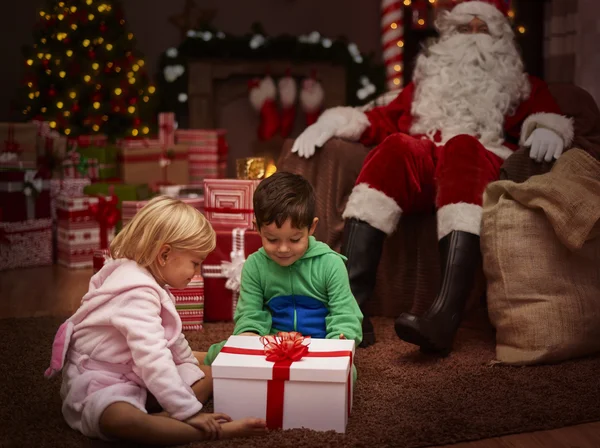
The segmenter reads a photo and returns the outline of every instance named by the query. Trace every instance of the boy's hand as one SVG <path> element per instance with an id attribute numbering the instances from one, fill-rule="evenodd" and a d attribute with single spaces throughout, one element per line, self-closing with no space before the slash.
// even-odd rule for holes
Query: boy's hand
<path id="1" fill-rule="evenodd" d="M 244 332 L 238 335 L 242 336 L 259 336 L 258 334 L 251 332 Z"/>
<path id="2" fill-rule="evenodd" d="M 221 422 L 228 422 L 232 421 L 231 417 L 222 413 L 203 413 L 201 412 L 196 414 L 187 420 L 186 423 L 202 431 L 206 432 L 209 439 L 212 440 L 219 439 L 221 434 Z"/>
<path id="3" fill-rule="evenodd" d="M 345 334 L 340 334 L 340 335 L 339 339 L 342 340 L 343 339 L 344 340 L 347 338 L 343 335 Z"/>

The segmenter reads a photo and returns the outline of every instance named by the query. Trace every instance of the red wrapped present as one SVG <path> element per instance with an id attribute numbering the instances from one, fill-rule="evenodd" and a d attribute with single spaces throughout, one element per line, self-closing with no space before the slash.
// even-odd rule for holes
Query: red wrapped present
<path id="1" fill-rule="evenodd" d="M 103 134 L 96 134 L 94 135 L 82 135 L 68 140 L 69 146 L 70 151 L 74 151 L 78 148 L 84 148 L 92 146 L 98 147 L 102 147 L 107 145 L 108 141 L 108 137 Z"/>
<path id="2" fill-rule="evenodd" d="M 204 179 L 217 178 L 224 178 L 226 175 L 227 165 L 228 147 L 226 139 L 226 131 L 222 129 L 208 130 L 183 129 L 174 131 L 177 144 L 184 144 L 189 145 L 189 159 L 190 181 L 193 184 L 201 183 Z"/>
<path id="3" fill-rule="evenodd" d="M 37 219 L 42 219 L 51 217 L 50 195 L 50 187 L 49 180 L 42 178 L 40 172 L 35 170 L 23 169 L 10 170 L 0 171 L 0 202 L 3 208 L 3 221 L 8 222 L 16 222 Z"/>
<path id="4" fill-rule="evenodd" d="M 182 321 L 184 331 L 198 331 L 202 329 L 204 314 L 204 282 L 201 274 L 193 277 L 187 287 L 183 289 L 169 288 L 175 299 L 177 311 Z"/>
<path id="5" fill-rule="evenodd" d="M 0 222 L 0 270 L 37 266 L 51 265 L 53 261 L 52 256 L 52 223 L 51 219 L 36 219 L 19 222 Z"/>
<path id="6" fill-rule="evenodd" d="M 24 166 L 29 166 L 36 163 L 37 159 L 38 133 L 37 125 L 33 123 L 14 123 L 6 122 L 0 124 L 0 166 L 17 167 L 20 163 L 24 163 Z"/>
<path id="7" fill-rule="evenodd" d="M 124 226 L 130 222 L 137 213 L 140 210 L 150 201 L 144 200 L 142 201 L 123 201 L 121 207 L 121 213 L 122 225 Z M 197 209 L 201 212 L 203 212 L 204 204 L 204 197 L 197 197 L 195 198 L 177 198 Z"/>
<path id="8" fill-rule="evenodd" d="M 53 219 L 57 219 L 56 210 L 56 200 L 59 195 L 70 197 L 84 196 L 84 189 L 86 186 L 91 184 L 91 180 L 87 178 L 80 178 L 78 179 L 51 179 L 50 182 L 51 215 Z"/>
<path id="9" fill-rule="evenodd" d="M 63 174 L 64 178 L 72 179 L 75 178 L 88 178 L 92 180 L 98 179 L 99 175 L 99 164 L 97 159 L 91 158 L 86 158 L 76 151 L 70 151 L 68 154 L 66 159 L 62 161 Z"/>
<path id="10" fill-rule="evenodd" d="M 247 256 L 255 252 L 262 247 L 261 237 L 257 232 L 239 228 L 231 230 L 216 230 L 217 238 L 217 245 L 214 251 L 208 255 L 202 266 L 202 276 L 204 277 L 205 299 L 204 315 L 205 321 L 232 321 L 239 294 L 239 287 L 242 267 Z"/>
<path id="11" fill-rule="evenodd" d="M 216 179 L 208 179 L 204 181 L 205 205 L 205 210 L 207 218 L 215 228 L 227 229 L 242 228 L 253 229 L 253 195 L 256 188 L 261 180 Z"/>
<path id="12" fill-rule="evenodd" d="M 102 196 L 92 197 L 74 197 L 58 196 L 57 201 L 57 214 L 58 222 L 57 237 L 58 263 L 68 267 L 76 268 L 93 266 L 93 255 L 95 250 L 108 248 L 108 245 L 114 236 L 114 228 L 119 216 L 117 208 L 117 200 L 115 196 L 106 197 Z"/>

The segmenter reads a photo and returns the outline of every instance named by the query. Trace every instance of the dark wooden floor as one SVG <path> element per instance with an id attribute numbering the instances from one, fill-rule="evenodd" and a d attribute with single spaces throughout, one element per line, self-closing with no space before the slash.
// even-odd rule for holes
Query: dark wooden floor
<path id="1" fill-rule="evenodd" d="M 0 272 L 0 318 L 17 318 L 41 316 L 68 316 L 76 309 L 82 296 L 87 291 L 88 281 L 92 274 L 91 269 L 81 270 L 68 270 L 58 266 L 25 269 Z M 600 422 L 548 431 L 521 434 L 452 445 L 455 448 L 600 448 Z"/>

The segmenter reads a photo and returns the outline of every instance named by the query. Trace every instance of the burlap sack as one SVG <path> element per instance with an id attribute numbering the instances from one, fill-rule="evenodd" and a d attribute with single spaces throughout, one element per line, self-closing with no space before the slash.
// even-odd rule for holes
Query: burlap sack
<path id="1" fill-rule="evenodd" d="M 517 365 L 556 362 L 600 351 L 600 163 L 582 150 L 574 149 L 561 156 L 550 173 L 532 177 L 521 185 L 507 180 L 492 183 L 485 192 L 481 237 L 484 269 L 488 283 L 488 308 L 490 319 L 496 330 L 496 357 L 499 362 Z"/>

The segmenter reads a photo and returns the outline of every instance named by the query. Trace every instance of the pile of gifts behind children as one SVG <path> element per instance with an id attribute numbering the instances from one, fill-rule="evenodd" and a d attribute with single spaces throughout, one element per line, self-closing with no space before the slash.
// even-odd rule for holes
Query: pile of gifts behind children
<path id="1" fill-rule="evenodd" d="M 224 130 L 198 130 L 176 129 L 174 113 L 163 113 L 158 116 L 159 131 L 156 139 L 141 138 L 109 142 L 107 136 L 99 134 L 68 138 L 52 129 L 48 122 L 0 123 L 0 270 L 25 267 L 47 265 L 57 262 L 68 268 L 88 268 L 92 266 L 93 250 L 107 247 L 115 233 L 121 226 L 121 209 L 123 201 L 138 201 L 148 199 L 158 192 L 159 186 L 199 183 L 206 177 L 223 177 L 227 158 L 227 145 Z"/>

